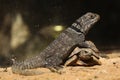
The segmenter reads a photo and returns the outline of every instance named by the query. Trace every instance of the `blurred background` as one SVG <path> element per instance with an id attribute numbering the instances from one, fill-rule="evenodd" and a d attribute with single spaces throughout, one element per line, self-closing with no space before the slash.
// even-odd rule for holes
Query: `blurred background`
<path id="1" fill-rule="evenodd" d="M 91 12 L 98 13 L 101 17 L 100 21 L 90 30 L 88 35 L 86 37 L 87 40 L 89 40 L 93 41 L 100 51 L 111 50 L 119 50 L 120 48 L 120 0 L 0 0 L 0 65 L 9 64 L 10 58 L 14 56 L 18 59 L 24 59 L 31 56 L 35 55 L 39 53 L 51 42 L 58 36 L 60 32 L 61 32 L 66 28 L 70 26 L 75 20 L 87 12 Z"/>

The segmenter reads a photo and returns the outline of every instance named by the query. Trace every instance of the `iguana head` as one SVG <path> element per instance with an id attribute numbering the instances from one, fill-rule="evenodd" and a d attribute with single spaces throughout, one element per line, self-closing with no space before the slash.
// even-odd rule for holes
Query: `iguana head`
<path id="1" fill-rule="evenodd" d="M 78 30 L 83 33 L 85 34 L 89 31 L 90 27 L 91 29 L 92 27 L 100 18 L 100 16 L 98 14 L 89 12 L 87 13 L 78 19 L 77 19 L 75 23 L 72 24 L 72 28 L 73 27 L 77 29 L 78 32 Z"/>

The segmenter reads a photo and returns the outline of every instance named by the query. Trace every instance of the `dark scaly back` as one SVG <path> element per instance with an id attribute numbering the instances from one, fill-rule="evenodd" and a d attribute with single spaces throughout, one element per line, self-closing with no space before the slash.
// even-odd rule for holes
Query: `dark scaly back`
<path id="1" fill-rule="evenodd" d="M 92 27 L 100 18 L 100 16 L 98 14 L 89 12 L 87 13 L 78 19 L 77 19 L 75 23 L 72 24 L 71 28 L 77 31 L 78 32 L 80 32 L 84 34 L 85 36 Z"/>

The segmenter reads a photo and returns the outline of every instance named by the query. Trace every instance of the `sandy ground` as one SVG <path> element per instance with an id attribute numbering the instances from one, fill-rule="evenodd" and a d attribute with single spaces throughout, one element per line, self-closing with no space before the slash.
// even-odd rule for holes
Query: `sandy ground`
<path id="1" fill-rule="evenodd" d="M 4 69 L 0 68 L 0 80 L 120 80 L 120 52 L 119 52 L 114 51 L 110 54 L 107 55 L 111 58 L 108 59 L 102 58 L 100 60 L 102 63 L 103 64 L 99 66 L 97 65 L 98 66 L 86 67 L 77 66 L 73 67 L 66 67 L 61 70 L 62 72 L 62 74 L 54 73 L 49 70 L 45 68 L 40 68 L 36 69 L 37 71 L 41 70 L 40 71 L 46 72 L 40 75 L 28 76 L 26 76 L 17 74 L 13 74 L 11 70 L 11 67 L 7 69 L 9 70 L 7 72 L 3 72 Z"/>

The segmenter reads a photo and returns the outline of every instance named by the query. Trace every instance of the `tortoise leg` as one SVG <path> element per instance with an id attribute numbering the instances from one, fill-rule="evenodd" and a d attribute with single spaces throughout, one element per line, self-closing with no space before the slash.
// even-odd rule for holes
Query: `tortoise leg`
<path id="1" fill-rule="evenodd" d="M 74 65 L 74 62 L 75 64 L 78 58 L 77 55 L 74 55 L 70 57 L 69 58 L 65 63 L 64 66 Z"/>

